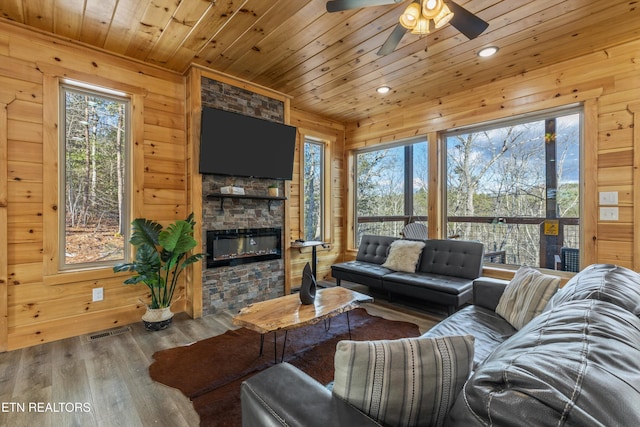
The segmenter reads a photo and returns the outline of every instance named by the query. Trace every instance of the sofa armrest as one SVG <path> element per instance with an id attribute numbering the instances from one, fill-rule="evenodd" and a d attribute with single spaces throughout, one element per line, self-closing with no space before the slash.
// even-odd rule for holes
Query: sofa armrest
<path id="1" fill-rule="evenodd" d="M 243 427 L 268 426 L 291 426 L 320 427 L 344 425 L 353 426 L 377 426 L 378 424 L 361 412 L 341 399 L 333 395 L 327 388 L 292 365 L 285 363 L 281 363 L 257 374 L 243 382 L 241 388 L 242 422 Z"/>
<path id="2" fill-rule="evenodd" d="M 505 280 L 487 277 L 481 277 L 474 280 L 473 285 L 473 304 L 479 306 L 495 311 L 501 296 L 504 292 L 505 288 L 509 281 Z"/>

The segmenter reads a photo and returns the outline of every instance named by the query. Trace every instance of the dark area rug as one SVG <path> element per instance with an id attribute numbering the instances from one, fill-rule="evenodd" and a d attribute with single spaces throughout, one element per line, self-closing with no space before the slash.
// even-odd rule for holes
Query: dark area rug
<path id="1" fill-rule="evenodd" d="M 199 414 L 202 426 L 241 426 L 240 387 L 242 381 L 274 364 L 274 351 L 273 334 L 265 335 L 263 356 L 259 356 L 261 334 L 242 328 L 189 345 L 156 352 L 153 356 L 155 360 L 149 368 L 151 379 L 178 389 L 193 401 L 195 410 Z M 296 366 L 323 384 L 333 381 L 335 348 L 339 340 L 349 339 L 346 314 L 342 314 L 329 321 L 320 323 L 289 331 L 287 338 L 284 360 Z M 353 340 L 393 339 L 420 336 L 418 325 L 406 322 L 393 321 L 370 315 L 363 309 L 359 308 L 348 313 Z M 280 361 L 284 332 L 277 333 L 277 354 Z"/>

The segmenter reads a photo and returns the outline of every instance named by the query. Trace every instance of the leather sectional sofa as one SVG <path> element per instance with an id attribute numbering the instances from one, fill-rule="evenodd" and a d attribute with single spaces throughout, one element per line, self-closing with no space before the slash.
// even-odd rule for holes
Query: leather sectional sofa
<path id="1" fill-rule="evenodd" d="M 622 267 L 601 264 L 590 266 L 575 276 L 549 300 L 542 312 L 517 331 L 495 311 L 507 282 L 481 278 L 474 282 L 473 304 L 463 308 L 425 333 L 422 337 L 440 337 L 464 334 L 473 335 L 475 339 L 472 371 L 448 412 L 445 426 L 640 426 L 640 275 Z M 300 426 L 377 425 L 372 419 L 296 368 L 285 363 L 270 368 L 244 382 L 241 390 L 243 426 Z"/>
<path id="2" fill-rule="evenodd" d="M 395 271 L 383 266 L 387 258 L 391 246 L 398 238 L 386 236 L 363 235 L 355 261 L 340 263 L 332 265 L 332 276 L 336 279 L 338 286 L 344 280 L 365 285 L 388 293 L 390 300 L 394 294 L 407 296 L 446 306 L 450 315 L 472 299 L 472 281 L 482 274 L 484 248 L 482 243 L 470 241 L 427 239 L 415 272 Z"/>

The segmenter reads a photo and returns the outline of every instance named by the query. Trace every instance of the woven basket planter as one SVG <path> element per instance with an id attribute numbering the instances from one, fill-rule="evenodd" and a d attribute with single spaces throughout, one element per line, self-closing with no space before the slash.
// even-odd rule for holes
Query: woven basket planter
<path id="1" fill-rule="evenodd" d="M 171 324 L 172 320 L 174 314 L 170 311 L 170 307 L 169 307 L 154 309 L 148 307 L 146 313 L 142 317 L 143 323 L 146 330 L 152 331 L 156 331 L 165 329 Z"/>

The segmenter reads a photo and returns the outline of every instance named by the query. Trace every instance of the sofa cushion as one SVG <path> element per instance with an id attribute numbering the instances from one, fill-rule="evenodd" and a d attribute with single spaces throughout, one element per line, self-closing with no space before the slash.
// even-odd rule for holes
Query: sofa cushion
<path id="1" fill-rule="evenodd" d="M 610 302 L 640 317 L 640 274 L 624 267 L 608 264 L 595 264 L 586 268 L 576 275 L 561 289 L 550 300 L 545 310 L 550 309 L 557 305 L 570 301 L 594 299 Z"/>
<path id="2" fill-rule="evenodd" d="M 343 280 L 356 283 L 362 284 L 372 288 L 381 289 L 383 288 L 382 278 L 385 274 L 392 273 L 393 271 L 376 264 L 358 261 L 350 261 L 332 265 L 331 270 L 332 276 L 336 279 L 338 284 Z"/>
<path id="3" fill-rule="evenodd" d="M 453 276 L 473 280 L 481 275 L 483 262 L 484 245 L 480 242 L 456 240 L 450 240 L 428 239 L 426 243 L 419 265 L 416 271 L 424 273 Z"/>
<path id="4" fill-rule="evenodd" d="M 452 424 L 462 426 L 485 425 L 512 425 L 517 420 L 519 425 L 536 426 L 640 426 L 639 394 L 640 374 L 640 318 L 610 303 L 591 299 L 564 303 L 543 313 L 502 344 L 478 367 L 466 384 L 450 413 Z"/>
<path id="5" fill-rule="evenodd" d="M 509 281 L 506 280 L 488 277 L 481 277 L 473 281 L 473 299 L 472 303 L 477 306 L 480 306 L 488 309 L 494 311 Z"/>
<path id="6" fill-rule="evenodd" d="M 289 363 L 279 363 L 248 378 L 242 382 L 240 393 L 242 408 L 241 421 L 243 426 L 280 427 L 285 426 L 324 427 L 341 425 L 362 427 L 380 425 L 352 406 L 335 396 L 320 383 Z M 159 421 L 157 425 L 166 425 Z"/>
<path id="7" fill-rule="evenodd" d="M 366 262 L 379 265 L 385 262 L 388 254 L 391 243 L 399 239 L 398 238 L 387 236 L 363 235 L 360 242 L 356 259 L 358 261 Z"/>
<path id="8" fill-rule="evenodd" d="M 393 292 L 395 286 L 400 285 L 398 284 L 413 286 L 417 288 L 427 288 L 439 292 L 455 295 L 471 290 L 473 285 L 473 280 L 452 276 L 432 274 L 427 275 L 418 273 L 392 272 L 383 277 L 383 285 L 388 291 Z"/>
<path id="9" fill-rule="evenodd" d="M 473 367 L 474 369 L 486 359 L 494 350 L 499 345 L 518 331 L 514 327 L 493 311 L 479 306 L 472 305 L 463 308 L 440 322 L 423 334 L 422 337 L 442 337 L 468 334 L 474 336 L 475 340 L 474 345 L 474 358 Z"/>
<path id="10" fill-rule="evenodd" d="M 520 329 L 535 317 L 539 315 L 544 309 L 550 299 L 557 290 L 560 282 L 560 278 L 556 276 L 546 275 L 530 267 L 520 267 L 512 279 L 506 287 L 500 299 L 496 308 L 496 313 L 501 316 L 517 329 Z"/>
<path id="11" fill-rule="evenodd" d="M 469 335 L 464 336 L 429 338 L 409 338 L 394 340 L 368 341 L 361 342 L 351 341 L 342 341 L 338 343 L 335 358 L 335 373 L 333 393 L 350 403 L 383 425 L 392 425 L 415 426 L 420 425 L 439 426 L 443 424 L 447 413 L 469 375 L 473 358 L 473 337 Z"/>
<path id="12" fill-rule="evenodd" d="M 348 273 L 352 273 L 358 275 L 367 276 L 376 278 L 380 278 L 385 275 L 393 272 L 394 271 L 379 265 L 358 261 L 348 261 L 346 262 L 332 265 L 332 271 L 338 271 Z"/>
<path id="13" fill-rule="evenodd" d="M 425 241 L 409 240 L 395 240 L 390 246 L 388 255 L 386 261 L 381 265 L 394 271 L 411 272 L 415 272 L 419 260 L 423 249 L 425 245 Z"/>

